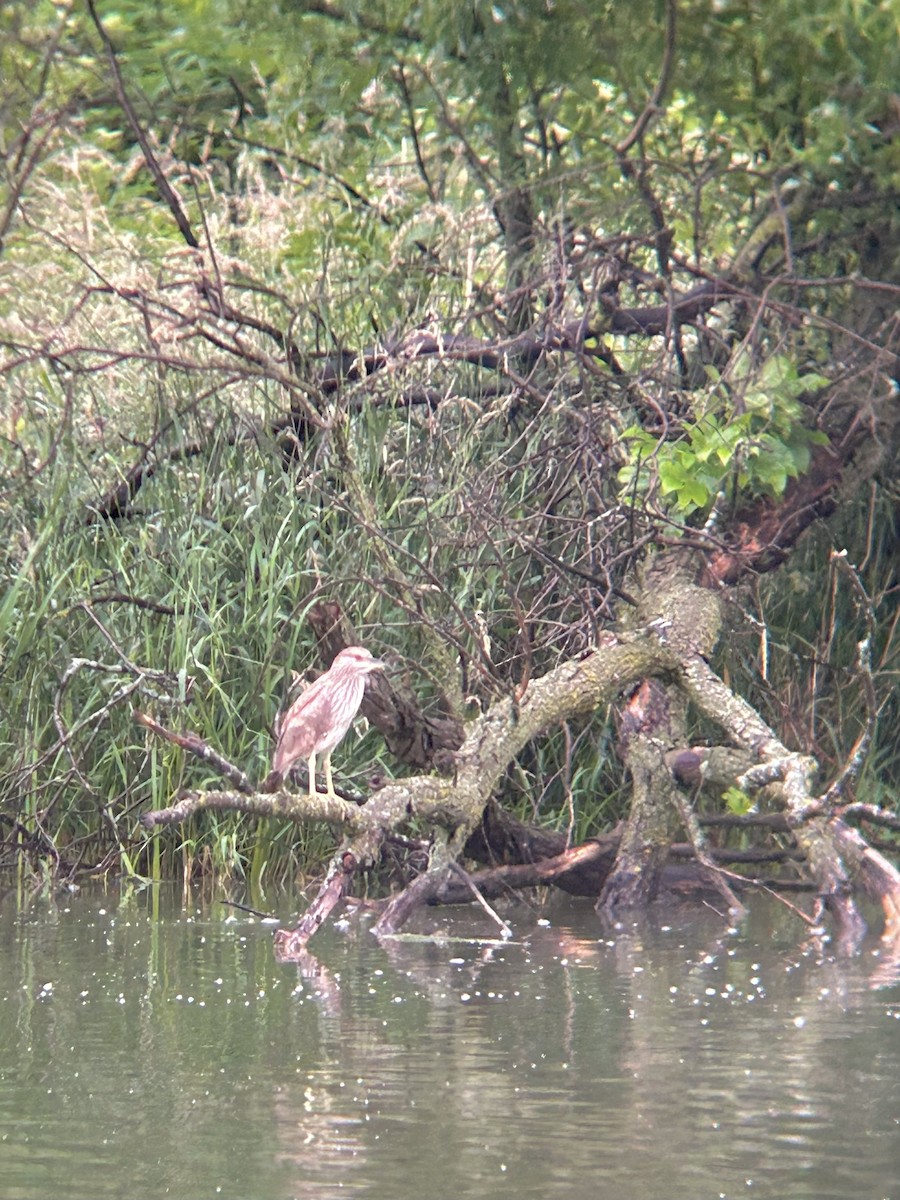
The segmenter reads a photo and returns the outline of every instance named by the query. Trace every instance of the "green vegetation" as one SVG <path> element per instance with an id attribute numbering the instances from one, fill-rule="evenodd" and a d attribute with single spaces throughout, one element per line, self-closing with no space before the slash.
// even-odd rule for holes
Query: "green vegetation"
<path id="1" fill-rule="evenodd" d="M 273 723 L 295 670 L 319 665 L 306 615 L 316 601 L 338 600 L 363 642 L 393 661 L 427 712 L 468 716 L 592 645 L 615 620 L 634 568 L 651 546 L 708 537 L 706 551 L 738 544 L 749 506 L 777 506 L 831 461 L 845 482 L 839 515 L 771 578 L 745 573 L 721 667 L 789 743 L 817 755 L 825 778 L 837 772 L 870 716 L 873 702 L 856 658 L 866 627 L 858 596 L 823 564 L 830 543 L 848 550 L 876 620 L 869 655 L 875 708 L 890 714 L 898 666 L 895 424 L 885 404 L 897 352 L 900 4 L 732 0 L 716 4 L 395 3 L 204 0 L 81 4 L 40 1 L 0 9 L 0 149 L 0 843 L 3 862 L 80 864 L 156 876 L 201 868 L 259 878 L 312 869 L 329 847 L 329 833 L 211 814 L 168 834 L 142 832 L 138 814 L 216 779 L 214 770 L 134 723 L 133 708 L 201 736 L 257 781 L 267 772 Z M 519 812 L 585 837 L 628 811 L 614 723 L 606 712 L 528 749 L 508 777 L 504 799 Z M 900 771 L 887 720 L 857 781 L 858 797 L 890 805 Z M 347 740 L 334 762 L 344 780 L 402 771 L 374 737 Z"/>
<path id="2" fill-rule="evenodd" d="M 708 508 L 723 490 L 744 497 L 762 493 L 781 498 L 790 479 L 796 479 L 808 472 L 813 445 L 828 445 L 828 435 L 807 426 L 798 396 L 815 393 L 829 384 L 827 377 L 815 373 L 799 376 L 794 363 L 782 355 L 773 355 L 757 371 L 747 355 L 736 359 L 727 385 L 713 366 L 706 367 L 714 387 L 707 395 L 712 410 L 682 424 L 680 439 L 664 442 L 639 427 L 631 427 L 621 435 L 630 448 L 630 463 L 619 472 L 625 486 L 637 486 L 644 494 L 657 479 L 661 496 L 668 498 L 674 512 L 686 516 Z"/>

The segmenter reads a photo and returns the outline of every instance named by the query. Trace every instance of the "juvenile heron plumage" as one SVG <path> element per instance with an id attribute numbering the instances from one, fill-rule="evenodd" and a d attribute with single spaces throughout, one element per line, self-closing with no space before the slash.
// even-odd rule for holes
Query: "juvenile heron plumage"
<path id="1" fill-rule="evenodd" d="M 385 664 L 361 646 L 351 646 L 341 651 L 335 658 L 330 668 L 304 690 L 289 708 L 281 723 L 273 761 L 273 772 L 282 781 L 296 762 L 304 757 L 308 764 L 310 797 L 317 795 L 315 773 L 317 756 L 322 754 L 327 796 L 335 796 L 331 770 L 331 754 L 349 730 L 362 701 L 368 674 L 385 668 Z"/>

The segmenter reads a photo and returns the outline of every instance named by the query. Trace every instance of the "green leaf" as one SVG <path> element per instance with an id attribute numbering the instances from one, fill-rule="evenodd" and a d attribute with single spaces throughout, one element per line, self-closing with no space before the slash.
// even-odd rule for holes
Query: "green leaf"
<path id="1" fill-rule="evenodd" d="M 729 812 L 738 816 L 744 816 L 755 810 L 755 803 L 748 794 L 739 788 L 732 786 L 723 793 L 723 799 Z"/>
<path id="2" fill-rule="evenodd" d="M 687 479 L 679 492 L 679 499 L 684 503 L 690 504 L 697 508 L 704 508 L 711 498 L 711 493 L 699 479 Z"/>
<path id="3" fill-rule="evenodd" d="M 811 373 L 801 377 L 798 381 L 803 392 L 811 393 L 821 390 L 830 385 L 830 380 L 826 377 L 819 374 Z"/>
<path id="4" fill-rule="evenodd" d="M 673 492 L 677 492 L 685 486 L 686 480 L 686 473 L 681 465 L 670 460 L 665 460 L 659 463 L 658 471 L 661 492 L 665 495 Z"/>

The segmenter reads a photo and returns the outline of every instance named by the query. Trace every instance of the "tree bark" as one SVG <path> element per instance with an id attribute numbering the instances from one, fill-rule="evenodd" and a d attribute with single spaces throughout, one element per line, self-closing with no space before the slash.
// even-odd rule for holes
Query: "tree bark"
<path id="1" fill-rule="evenodd" d="M 620 720 L 620 745 L 632 782 L 631 804 L 613 869 L 600 894 L 597 904 L 597 910 L 613 922 L 623 910 L 645 906 L 656 898 L 661 875 L 675 831 L 677 809 L 673 794 L 677 785 L 666 763 L 666 755 L 675 745 L 684 743 L 684 702 L 675 689 L 667 688 L 659 679 L 646 679 L 626 701 Z"/>

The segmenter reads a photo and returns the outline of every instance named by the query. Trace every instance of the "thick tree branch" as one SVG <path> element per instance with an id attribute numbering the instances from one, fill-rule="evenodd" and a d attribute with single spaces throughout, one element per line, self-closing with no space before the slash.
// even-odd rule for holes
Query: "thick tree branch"
<path id="1" fill-rule="evenodd" d="M 761 759 L 759 766 L 749 769 L 738 782 L 742 789 L 751 792 L 778 780 L 781 784 L 787 822 L 806 857 L 807 867 L 838 926 L 838 942 L 847 949 L 856 948 L 866 928 L 853 900 L 855 876 L 880 901 L 885 915 L 884 939 L 891 941 L 900 936 L 900 872 L 837 816 L 824 815 L 811 787 L 816 764 L 809 758 L 789 751 L 744 700 L 730 692 L 702 659 L 692 658 L 682 664 L 682 681 L 689 695 L 704 714 L 717 721 L 743 748 L 753 750 Z"/>
<path id="2" fill-rule="evenodd" d="M 209 790 L 185 792 L 175 803 L 164 809 L 147 812 L 140 817 L 141 824 L 147 829 L 180 823 L 199 813 L 206 811 L 238 811 L 262 817 L 272 817 L 297 823 L 319 822 L 343 827 L 352 833 L 370 829 L 372 824 L 365 809 L 351 802 L 321 793 L 312 798 L 306 793 L 297 794 L 284 790 L 275 793 Z"/>
<path id="3" fill-rule="evenodd" d="M 597 648 L 583 659 L 564 663 L 530 683 L 519 703 L 503 697 L 467 726 L 463 743 L 453 756 L 453 778 L 422 775 L 384 786 L 362 807 L 334 797 L 203 792 L 190 793 L 168 809 L 143 817 L 146 827 L 175 822 L 204 809 L 233 809 L 295 821 L 320 821 L 341 827 L 347 839 L 335 856 L 311 917 L 284 940 L 281 950 L 298 951 L 344 893 L 353 871 L 378 860 L 384 840 L 412 820 L 433 830 L 432 856 L 428 871 L 390 903 L 376 928 L 395 930 L 420 903 L 437 899 L 449 885 L 450 867 L 480 823 L 491 796 L 513 760 L 530 741 L 565 720 L 590 713 L 642 679 L 655 676 L 668 680 L 723 730 L 742 752 L 739 763 L 752 762 L 738 782 L 749 793 L 778 782 L 786 821 L 818 889 L 835 918 L 841 943 L 856 946 L 864 926 L 853 902 L 853 876 L 883 904 L 886 937 L 900 937 L 900 874 L 837 816 L 824 812 L 811 791 L 813 761 L 789 752 L 756 712 L 717 677 L 703 658 L 716 634 L 718 605 L 707 590 L 681 581 L 669 594 L 659 586 L 660 568 L 651 566 L 643 580 L 644 597 L 636 615 L 646 623 L 629 630 L 603 635 Z M 719 857 L 718 850 L 701 848 L 695 822 L 682 803 L 677 812 L 693 831 L 693 852 L 702 854 L 710 871 Z M 543 883 L 573 866 L 569 863 L 519 873 L 520 877 Z M 649 747 L 663 766 L 666 761 L 660 748 Z M 474 883 L 486 895 L 481 879 Z"/>

